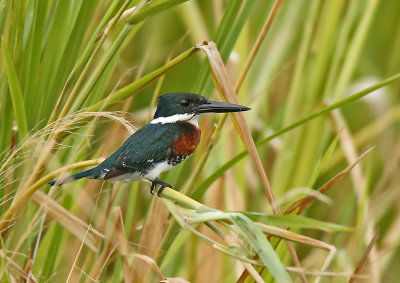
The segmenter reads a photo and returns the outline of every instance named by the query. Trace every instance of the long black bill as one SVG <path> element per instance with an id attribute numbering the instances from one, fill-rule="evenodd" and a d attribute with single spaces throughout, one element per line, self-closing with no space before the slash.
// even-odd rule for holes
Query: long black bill
<path id="1" fill-rule="evenodd" d="M 200 114 L 201 113 L 219 113 L 234 112 L 247 111 L 251 109 L 251 108 L 244 106 L 236 104 L 229 103 L 223 102 L 207 100 L 209 101 L 206 104 L 200 105 L 196 108 L 195 112 Z"/>

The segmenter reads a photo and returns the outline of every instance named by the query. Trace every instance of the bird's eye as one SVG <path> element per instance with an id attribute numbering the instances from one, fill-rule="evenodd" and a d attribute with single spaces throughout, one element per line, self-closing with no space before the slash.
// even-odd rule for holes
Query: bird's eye
<path id="1" fill-rule="evenodd" d="M 184 106 L 188 106 L 190 103 L 188 100 L 184 99 L 183 98 L 180 102 L 180 105 Z"/>

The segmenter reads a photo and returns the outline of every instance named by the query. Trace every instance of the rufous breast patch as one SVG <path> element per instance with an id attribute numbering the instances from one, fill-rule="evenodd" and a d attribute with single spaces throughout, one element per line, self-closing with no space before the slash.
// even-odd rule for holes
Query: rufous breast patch
<path id="1" fill-rule="evenodd" d="M 180 135 L 178 139 L 174 141 L 172 149 L 173 149 L 173 153 L 176 155 L 191 155 L 195 150 L 200 142 L 201 130 L 197 128 L 194 129 L 194 130 L 190 132 L 184 133 Z"/>

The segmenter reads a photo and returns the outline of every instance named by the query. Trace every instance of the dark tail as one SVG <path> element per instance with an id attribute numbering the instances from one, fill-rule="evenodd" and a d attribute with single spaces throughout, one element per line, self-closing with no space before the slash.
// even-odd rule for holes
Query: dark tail
<path id="1" fill-rule="evenodd" d="M 97 167 L 84 171 L 78 173 L 65 178 L 61 180 L 54 180 L 47 183 L 51 186 L 55 185 L 57 182 L 57 186 L 61 186 L 67 183 L 83 178 L 87 177 L 92 178 L 96 178 L 96 177 L 98 174 L 99 169 L 100 168 Z"/>

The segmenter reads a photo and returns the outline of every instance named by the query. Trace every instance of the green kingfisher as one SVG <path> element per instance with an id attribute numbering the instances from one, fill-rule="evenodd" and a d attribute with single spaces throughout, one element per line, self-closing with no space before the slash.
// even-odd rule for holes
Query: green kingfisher
<path id="1" fill-rule="evenodd" d="M 219 113 L 247 111 L 252 108 L 240 105 L 209 100 L 197 94 L 180 92 L 166 94 L 159 97 L 157 107 L 153 120 L 130 136 L 120 148 L 96 167 L 73 175 L 63 179 L 49 182 L 51 186 L 56 185 L 60 186 L 66 183 L 83 178 L 110 180 L 117 180 L 123 182 L 130 182 L 145 178 L 152 183 L 150 191 L 152 195 L 156 185 L 160 185 L 158 197 L 164 188 L 173 186 L 157 178 L 160 174 L 172 168 L 192 155 L 199 143 L 201 132 L 198 125 L 198 120 L 201 115 L 207 113 Z"/>

